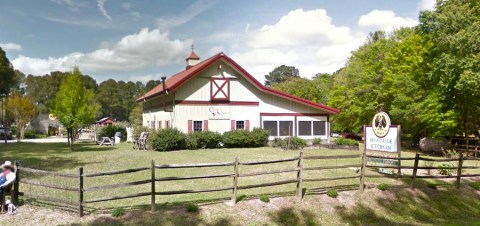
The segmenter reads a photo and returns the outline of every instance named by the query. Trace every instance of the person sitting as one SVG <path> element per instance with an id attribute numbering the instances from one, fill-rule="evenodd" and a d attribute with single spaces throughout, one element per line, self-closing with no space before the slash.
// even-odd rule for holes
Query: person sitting
<path id="1" fill-rule="evenodd" d="M 0 176 L 0 197 L 3 195 L 4 189 L 15 181 L 16 177 L 15 173 L 13 171 L 12 173 L 13 166 L 12 168 L 12 163 L 9 161 L 5 161 L 5 163 L 0 167 L 4 170 L 3 171 Z"/>

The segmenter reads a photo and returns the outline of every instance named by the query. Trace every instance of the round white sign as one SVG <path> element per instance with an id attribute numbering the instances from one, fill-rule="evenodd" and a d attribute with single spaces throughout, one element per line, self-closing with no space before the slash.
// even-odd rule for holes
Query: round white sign
<path id="1" fill-rule="evenodd" d="M 373 131 L 376 136 L 381 138 L 386 136 L 388 134 L 391 124 L 390 118 L 389 118 L 388 114 L 382 111 L 380 112 L 378 112 L 374 117 L 372 123 L 372 127 Z"/>

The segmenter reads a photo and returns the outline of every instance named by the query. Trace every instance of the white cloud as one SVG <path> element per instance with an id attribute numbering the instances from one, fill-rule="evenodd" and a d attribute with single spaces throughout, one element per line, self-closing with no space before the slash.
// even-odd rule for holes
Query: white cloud
<path id="1" fill-rule="evenodd" d="M 104 5 L 106 1 L 107 0 L 97 0 L 97 5 L 101 13 L 107 20 L 112 21 L 112 18 L 111 17 L 107 12 L 104 6 Z"/>
<path id="2" fill-rule="evenodd" d="M 191 44 L 192 40 L 171 40 L 168 32 L 162 32 L 157 29 L 149 30 L 147 27 L 137 33 L 131 34 L 124 37 L 116 43 L 110 46 L 104 43 L 100 44 L 106 48 L 100 48 L 88 53 L 74 53 L 58 58 L 50 57 L 45 59 L 39 58 L 31 58 L 22 55 L 11 61 L 14 67 L 28 74 L 41 75 L 46 74 L 52 71 L 68 71 L 74 66 L 79 66 L 81 70 L 87 73 L 118 72 L 126 72 L 144 69 L 148 67 L 159 67 L 175 63 L 180 63 Z"/>
<path id="3" fill-rule="evenodd" d="M 129 2 L 123 2 L 121 5 L 121 7 L 125 9 L 126 10 L 130 10 L 132 8 L 132 4 Z"/>
<path id="4" fill-rule="evenodd" d="M 276 67 L 283 64 L 297 67 L 300 71 L 300 74 L 305 77 L 313 77 L 316 73 L 325 72 L 332 73 L 344 65 L 347 58 L 352 50 L 356 49 L 365 40 L 365 34 L 354 32 L 348 27 L 344 26 L 338 26 L 332 23 L 332 19 L 324 9 L 308 10 L 296 9 L 279 19 L 276 24 L 265 25 L 257 29 L 250 28 L 246 38 L 244 47 L 236 48 L 239 50 L 233 54 L 232 58 L 236 60 L 258 79 L 262 81 L 264 75 L 271 71 Z"/>
<path id="5" fill-rule="evenodd" d="M 74 12 L 78 12 L 80 9 L 81 8 L 85 7 L 89 4 L 87 2 L 76 0 L 50 0 L 53 2 L 62 5 L 66 5 L 69 9 L 70 10 Z"/>
<path id="6" fill-rule="evenodd" d="M 214 6 L 216 4 L 217 0 L 197 0 L 196 2 L 189 6 L 178 15 L 179 16 L 158 18 L 156 21 L 156 23 L 158 27 L 163 29 L 171 27 L 175 27 L 180 26 L 190 21 L 197 16 L 207 10 Z"/>
<path id="7" fill-rule="evenodd" d="M 13 50 L 20 51 L 22 50 L 22 46 L 18 44 L 10 42 L 8 43 L 0 43 L 0 47 L 4 50 Z"/>
<path id="8" fill-rule="evenodd" d="M 69 20 L 53 17 L 45 17 L 46 20 L 58 23 L 66 24 L 71 25 L 88 27 L 99 28 L 104 29 L 111 28 L 113 24 L 102 21 L 82 20 Z"/>
<path id="9" fill-rule="evenodd" d="M 395 12 L 388 10 L 373 10 L 367 14 L 360 17 L 358 22 L 358 26 L 364 28 L 370 29 L 371 31 L 380 30 L 386 31 L 387 33 L 392 31 L 396 28 L 401 27 L 412 27 L 418 24 L 418 20 L 406 17 L 402 17 L 396 16 Z"/>
<path id="10" fill-rule="evenodd" d="M 417 9 L 420 11 L 424 11 L 426 10 L 430 11 L 434 10 L 435 6 L 436 0 L 421 0 L 417 5 Z"/>

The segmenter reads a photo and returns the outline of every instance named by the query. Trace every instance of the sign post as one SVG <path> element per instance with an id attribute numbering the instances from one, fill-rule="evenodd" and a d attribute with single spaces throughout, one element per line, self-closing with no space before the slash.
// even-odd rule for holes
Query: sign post
<path id="1" fill-rule="evenodd" d="M 397 166 L 397 178 L 401 175 L 401 160 L 383 159 L 380 157 L 385 156 L 392 156 L 400 158 L 401 156 L 401 144 L 400 135 L 401 125 L 392 125 L 389 117 L 387 113 L 383 112 L 378 112 L 373 118 L 371 126 L 364 126 L 364 132 L 365 156 L 367 153 L 367 151 L 371 151 L 375 155 L 379 155 L 379 158 L 367 158 L 368 161 L 378 165 L 384 165 Z M 393 170 L 383 168 L 379 168 L 380 173 L 394 174 Z"/>

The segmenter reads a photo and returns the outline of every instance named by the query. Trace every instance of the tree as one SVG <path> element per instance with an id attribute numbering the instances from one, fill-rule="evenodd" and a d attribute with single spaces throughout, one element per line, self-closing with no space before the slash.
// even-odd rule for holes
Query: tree
<path id="1" fill-rule="evenodd" d="M 66 127 L 67 131 L 68 142 L 72 150 L 72 143 L 73 145 L 74 134 L 76 130 L 84 126 L 93 124 L 96 114 L 100 107 L 95 101 L 94 94 L 92 90 L 86 88 L 82 83 L 82 78 L 80 70 L 77 68 L 74 69 L 61 84 L 54 103 L 53 113 L 62 124 Z"/>
<path id="2" fill-rule="evenodd" d="M 10 113 L 13 117 L 18 129 L 17 136 L 17 140 L 20 140 L 24 138 L 24 133 L 30 121 L 36 116 L 37 112 L 35 104 L 31 96 L 22 96 L 19 92 L 9 97 L 6 102 L 6 108 Z"/>
<path id="3" fill-rule="evenodd" d="M 480 9 L 480 1 L 474 0 L 451 0 L 447 1 L 438 1 L 434 11 L 425 11 L 420 14 L 420 28 L 426 37 L 430 38 L 434 45 L 432 49 L 432 69 L 428 74 L 427 82 L 431 84 L 431 88 L 435 98 L 430 98 L 431 102 L 426 106 L 431 108 L 425 109 L 432 113 L 429 117 L 432 127 L 438 131 L 437 135 L 453 135 L 462 132 L 467 136 L 472 133 L 477 133 L 480 126 L 480 120 L 478 116 L 480 112 L 480 46 L 479 41 L 480 19 L 479 15 Z"/>
<path id="4" fill-rule="evenodd" d="M 292 66 L 288 66 L 282 65 L 278 67 L 276 67 L 271 73 L 270 71 L 268 75 L 265 75 L 265 80 L 266 78 L 265 85 L 267 85 L 274 86 L 275 84 L 280 83 L 292 78 L 298 78 L 300 77 L 299 70 Z"/>
<path id="5" fill-rule="evenodd" d="M 316 79 L 311 80 L 303 78 L 293 78 L 288 80 L 281 83 L 274 84 L 273 87 L 274 88 L 293 95 L 316 102 L 325 104 L 328 102 L 330 94 L 330 85 L 331 81 L 323 77 L 314 78 Z M 331 78 L 331 76 L 328 77 Z"/>
<path id="6" fill-rule="evenodd" d="M 13 66 L 10 62 L 2 48 L 0 48 L 0 95 L 5 96 L 7 96 L 10 92 L 10 90 L 14 82 L 15 73 L 14 70 Z"/>

